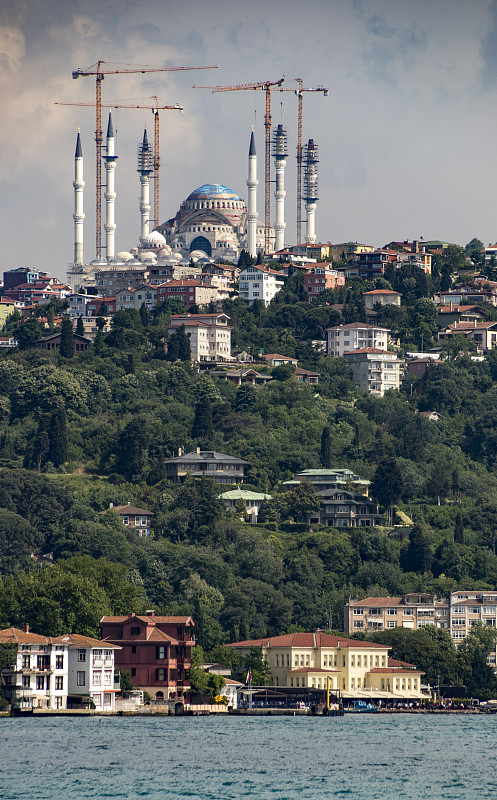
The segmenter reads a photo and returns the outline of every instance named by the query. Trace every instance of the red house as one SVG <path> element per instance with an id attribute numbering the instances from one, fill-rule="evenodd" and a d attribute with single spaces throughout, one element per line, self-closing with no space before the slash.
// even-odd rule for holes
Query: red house
<path id="1" fill-rule="evenodd" d="M 100 622 L 102 639 L 118 645 L 123 649 L 116 651 L 115 667 L 125 670 L 131 674 L 132 682 L 143 690 L 149 692 L 155 700 L 188 699 L 190 688 L 189 674 L 191 663 L 191 650 L 195 643 L 193 636 L 194 621 L 188 616 L 156 616 L 154 611 L 149 610 L 143 615 L 131 613 L 126 616 L 104 616 Z"/>

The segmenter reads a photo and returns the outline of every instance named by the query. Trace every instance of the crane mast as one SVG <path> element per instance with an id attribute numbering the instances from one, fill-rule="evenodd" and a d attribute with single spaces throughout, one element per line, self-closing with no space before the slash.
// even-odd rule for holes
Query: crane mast
<path id="1" fill-rule="evenodd" d="M 285 88 L 281 88 L 277 91 L 286 92 L 294 92 L 298 100 L 297 148 L 297 202 L 296 225 L 296 235 L 297 245 L 301 244 L 302 216 L 302 184 L 303 162 L 302 126 L 303 118 L 303 92 L 322 92 L 325 97 L 329 95 L 329 89 L 322 86 L 311 88 L 303 87 L 303 80 L 297 77 L 298 89 Z"/>
<path id="2" fill-rule="evenodd" d="M 78 68 L 72 72 L 72 78 L 77 79 L 81 77 L 96 77 L 96 93 L 95 97 L 96 119 L 95 141 L 96 147 L 96 257 L 101 259 L 101 212 L 102 190 L 102 174 L 101 170 L 102 142 L 101 112 L 102 106 L 102 89 L 101 85 L 105 75 L 132 74 L 138 74 L 179 71 L 187 71 L 201 69 L 217 69 L 217 66 L 175 67 L 141 66 L 143 67 L 125 66 L 117 67 L 100 59 L 98 62 L 87 69 Z"/>
<path id="3" fill-rule="evenodd" d="M 276 87 L 281 87 L 284 81 L 284 77 L 278 81 L 274 82 L 268 81 L 250 84 L 245 84 L 230 86 L 195 86 L 192 88 L 204 88 L 211 89 L 213 93 L 220 92 L 251 90 L 263 90 L 266 94 L 266 105 L 264 125 L 265 125 L 265 254 L 269 253 L 270 249 L 270 180 L 271 158 L 271 90 Z"/>

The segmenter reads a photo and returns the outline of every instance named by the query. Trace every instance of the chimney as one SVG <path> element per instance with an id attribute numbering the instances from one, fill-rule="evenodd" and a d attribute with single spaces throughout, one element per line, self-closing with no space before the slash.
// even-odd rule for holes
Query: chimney
<path id="1" fill-rule="evenodd" d="M 200 447 L 197 447 L 196 449 L 196 453 L 199 454 L 200 454 L 201 450 L 200 452 Z"/>
<path id="2" fill-rule="evenodd" d="M 131 501 L 129 499 L 127 502 L 128 507 L 129 506 L 131 505 Z"/>
<path id="3" fill-rule="evenodd" d="M 21 630 L 25 633 L 29 633 L 29 624 L 26 623 L 22 623 L 20 627 Z"/>
<path id="4" fill-rule="evenodd" d="M 155 615 L 155 610 L 148 610 L 144 613 L 146 613 L 146 616 L 154 617 Z"/>
<path id="5" fill-rule="evenodd" d="M 111 502 L 110 501 L 109 506 L 110 509 L 113 508 L 113 502 Z"/>
<path id="6" fill-rule="evenodd" d="M 178 457 L 181 457 L 183 454 L 183 449 L 184 448 L 180 447 L 178 449 Z"/>

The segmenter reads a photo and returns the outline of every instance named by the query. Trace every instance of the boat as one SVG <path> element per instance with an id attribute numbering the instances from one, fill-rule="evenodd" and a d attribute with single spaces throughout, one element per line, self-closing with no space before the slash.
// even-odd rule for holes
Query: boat
<path id="1" fill-rule="evenodd" d="M 343 709 L 347 713 L 376 713 L 378 710 L 377 706 L 374 705 L 363 700 L 354 700 L 352 705 Z"/>

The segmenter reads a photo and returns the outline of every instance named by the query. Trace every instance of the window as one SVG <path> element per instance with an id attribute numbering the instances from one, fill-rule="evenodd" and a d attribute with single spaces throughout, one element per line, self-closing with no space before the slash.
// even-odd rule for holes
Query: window
<path id="1" fill-rule="evenodd" d="M 158 681 L 162 681 L 166 680 L 166 670 L 162 668 L 160 668 L 156 670 L 156 678 Z"/>
<path id="2" fill-rule="evenodd" d="M 361 621 L 354 620 L 353 627 L 357 629 L 363 628 L 364 627 L 364 623 L 365 622 Z"/>
<path id="3" fill-rule="evenodd" d="M 29 669 L 30 667 L 30 656 L 28 655 L 24 655 L 22 658 L 22 668 L 25 669 Z"/>
<path id="4" fill-rule="evenodd" d="M 362 616 L 364 612 L 364 609 L 362 608 L 354 608 L 353 611 L 353 615 L 360 615 Z"/>
<path id="5" fill-rule="evenodd" d="M 387 621 L 387 628 L 396 628 L 397 626 L 397 622 L 395 621 L 389 621 L 391 620 Z"/>
<path id="6" fill-rule="evenodd" d="M 30 688 L 30 676 L 23 676 L 23 680 L 22 684 L 23 688 Z"/>
<path id="7" fill-rule="evenodd" d="M 59 691 L 63 690 L 63 676 L 56 676 L 55 681 L 55 689 Z"/>
<path id="8" fill-rule="evenodd" d="M 84 671 L 77 671 L 77 686 L 85 686 L 86 684 L 86 675 Z"/>
<path id="9" fill-rule="evenodd" d="M 359 653 L 357 656 L 357 667 L 361 667 L 361 656 Z"/>
<path id="10" fill-rule="evenodd" d="M 131 668 L 131 675 L 132 677 L 136 676 L 136 668 Z"/>
<path id="11" fill-rule="evenodd" d="M 105 671 L 104 676 L 104 685 L 107 686 L 111 686 L 112 684 L 112 672 L 110 671 Z"/>
<path id="12" fill-rule="evenodd" d="M 86 660 L 86 650 L 82 649 L 79 649 L 78 652 L 78 662 L 85 662 Z"/>
<path id="13" fill-rule="evenodd" d="M 36 689 L 39 690 L 43 690 L 44 688 L 45 680 L 44 676 L 42 676 L 38 675 L 37 677 L 36 675 Z"/>
<path id="14" fill-rule="evenodd" d="M 397 609 L 395 608 L 388 608 L 387 611 L 387 616 L 395 616 L 397 612 Z"/>
<path id="15" fill-rule="evenodd" d="M 165 646 L 157 646 L 156 649 L 156 658 L 159 659 L 165 659 L 166 657 L 166 650 Z"/>
<path id="16" fill-rule="evenodd" d="M 93 671 L 93 684 L 96 686 L 100 686 L 102 682 L 102 673 L 99 671 Z"/>
<path id="17" fill-rule="evenodd" d="M 63 669 L 64 667 L 64 657 L 61 655 L 56 655 L 56 669 Z"/>
<path id="18" fill-rule="evenodd" d="M 134 654 L 136 653 L 136 646 L 131 646 L 131 653 Z"/>
<path id="19" fill-rule="evenodd" d="M 131 635 L 139 635 L 140 631 L 140 628 L 138 627 L 133 626 L 132 628 L 131 626 Z"/>

